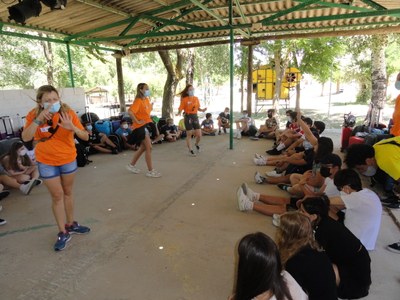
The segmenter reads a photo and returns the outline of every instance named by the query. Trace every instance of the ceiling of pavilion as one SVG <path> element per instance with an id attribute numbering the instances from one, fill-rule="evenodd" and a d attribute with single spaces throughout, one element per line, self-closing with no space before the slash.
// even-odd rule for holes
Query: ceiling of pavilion
<path id="1" fill-rule="evenodd" d="M 360 31 L 364 33 L 385 32 L 400 32 L 400 0 L 239 0 L 108 0 L 69 0 L 64 10 L 51 10 L 41 1 L 42 10 L 39 16 L 27 19 L 24 25 L 9 19 L 9 7 L 18 4 L 17 0 L 0 0 L 0 34 L 52 40 L 50 41 L 117 50 L 133 51 L 156 46 L 175 47 L 184 45 L 188 47 L 199 42 L 224 42 L 229 40 L 230 29 L 233 29 L 235 39 L 244 40 L 304 37 L 324 34 L 337 35 Z M 39 0 L 21 0 L 29 3 Z M 230 25 L 230 12 L 232 12 L 232 25 Z"/>

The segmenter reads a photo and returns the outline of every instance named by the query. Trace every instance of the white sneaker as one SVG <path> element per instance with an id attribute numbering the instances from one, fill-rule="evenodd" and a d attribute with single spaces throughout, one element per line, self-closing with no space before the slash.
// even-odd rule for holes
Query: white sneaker
<path id="1" fill-rule="evenodd" d="M 266 175 L 270 177 L 279 177 L 283 176 L 283 173 L 279 173 L 275 170 L 272 171 L 266 172 L 265 173 Z"/>
<path id="2" fill-rule="evenodd" d="M 28 183 L 24 184 L 21 184 L 19 189 L 20 189 L 21 192 L 26 195 L 30 195 L 29 194 L 34 186 L 35 186 L 35 179 L 32 180 L 31 179 Z"/>
<path id="3" fill-rule="evenodd" d="M 152 170 L 147 172 L 146 175 L 148 177 L 157 178 L 161 177 L 161 173 L 154 169 Z"/>
<path id="4" fill-rule="evenodd" d="M 38 186 L 42 184 L 44 182 L 40 179 L 35 179 L 35 185 Z"/>
<path id="5" fill-rule="evenodd" d="M 189 150 L 189 155 L 193 157 L 196 157 L 196 153 L 192 150 Z"/>
<path id="6" fill-rule="evenodd" d="M 265 166 L 267 162 L 267 159 L 263 157 L 259 158 L 253 158 L 254 163 L 259 166 Z"/>
<path id="7" fill-rule="evenodd" d="M 238 209 L 241 211 L 248 211 L 253 209 L 253 204 L 243 192 L 242 187 L 239 187 L 237 193 Z"/>
<path id="8" fill-rule="evenodd" d="M 261 184 L 263 184 L 265 182 L 266 178 L 262 176 L 261 175 L 259 172 L 256 172 L 254 178 L 256 183 Z"/>
<path id="9" fill-rule="evenodd" d="M 243 191 L 243 193 L 247 196 L 250 201 L 254 202 L 258 200 L 259 196 L 259 194 L 253 191 L 248 187 L 247 183 L 242 183 L 241 187 Z"/>
<path id="10" fill-rule="evenodd" d="M 261 158 L 265 157 L 257 153 L 255 153 L 254 156 L 254 158 L 260 159 L 258 158 Z"/>
<path id="11" fill-rule="evenodd" d="M 273 225 L 277 227 L 280 227 L 280 219 L 273 219 L 272 222 Z"/>
<path id="12" fill-rule="evenodd" d="M 131 172 L 135 174 L 137 174 L 141 172 L 141 170 L 135 166 L 130 165 L 132 164 L 127 164 L 129 165 L 126 165 L 126 169 Z"/>

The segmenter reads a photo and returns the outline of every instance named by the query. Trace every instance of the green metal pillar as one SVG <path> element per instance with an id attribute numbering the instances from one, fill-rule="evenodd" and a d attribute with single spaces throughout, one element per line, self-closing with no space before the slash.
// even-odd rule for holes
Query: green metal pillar
<path id="1" fill-rule="evenodd" d="M 233 150 L 233 97 L 234 77 L 234 73 L 233 75 L 234 67 L 234 33 L 232 28 L 230 30 L 230 123 L 229 144 L 229 149 Z M 232 27 L 233 24 L 233 1 L 231 0 L 229 2 L 229 23 Z"/>
<path id="2" fill-rule="evenodd" d="M 67 49 L 67 54 L 69 70 L 69 74 L 71 85 L 71 87 L 75 87 L 73 71 L 72 61 L 71 57 L 70 44 L 68 43 L 66 43 Z"/>

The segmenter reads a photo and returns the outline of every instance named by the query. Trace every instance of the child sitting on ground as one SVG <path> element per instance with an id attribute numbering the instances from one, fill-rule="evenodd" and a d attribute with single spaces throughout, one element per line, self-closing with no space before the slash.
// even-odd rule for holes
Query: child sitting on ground
<path id="1" fill-rule="evenodd" d="M 201 126 L 201 131 L 203 135 L 215 136 L 216 131 L 217 131 L 214 127 L 211 113 L 207 113 L 206 115 L 206 119 L 202 121 Z"/>
<path id="2" fill-rule="evenodd" d="M 172 118 L 168 118 L 166 121 L 167 123 L 161 127 L 161 132 L 164 136 L 164 139 L 169 142 L 174 142 L 178 139 L 180 138 L 180 132 L 174 123 L 174 122 Z"/>
<path id="3" fill-rule="evenodd" d="M 118 154 L 118 150 L 116 145 L 108 138 L 106 134 L 98 132 L 92 125 L 90 122 L 88 122 L 84 124 L 85 128 L 89 135 L 89 140 L 88 142 L 78 139 L 79 143 L 80 143 L 86 146 L 88 143 L 89 149 L 89 153 L 92 154 L 100 152 L 102 153 L 117 154 Z"/>
<path id="4" fill-rule="evenodd" d="M 5 171 L 7 175 L 16 179 L 18 183 L 22 184 L 31 180 L 37 180 L 36 184 L 40 184 L 43 182 L 37 178 L 39 178 L 39 174 L 38 169 L 35 163 L 33 163 L 28 154 L 28 150 L 27 149 L 22 142 L 18 141 L 11 145 L 10 151 L 4 155 L 0 158 L 0 162 Z"/>
<path id="5" fill-rule="evenodd" d="M 123 119 L 120 124 L 120 128 L 119 128 L 114 132 L 119 136 L 120 136 L 123 142 L 123 148 L 126 149 L 134 149 L 134 146 L 131 145 L 127 143 L 128 139 L 128 135 L 132 133 L 132 129 L 129 128 L 129 126 L 128 121 Z"/>

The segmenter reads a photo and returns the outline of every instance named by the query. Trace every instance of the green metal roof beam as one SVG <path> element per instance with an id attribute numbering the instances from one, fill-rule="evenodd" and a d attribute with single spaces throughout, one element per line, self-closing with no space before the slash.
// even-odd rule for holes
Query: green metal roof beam
<path id="1" fill-rule="evenodd" d="M 394 9 L 392 10 L 364 12 L 336 15 L 313 17 L 297 19 L 285 20 L 280 20 L 268 23 L 269 24 L 262 24 L 265 26 L 269 26 L 287 24 L 296 24 L 312 22 L 323 21 L 335 20 L 350 19 L 366 17 L 383 16 L 388 16 L 397 17 L 400 13 L 400 9 Z"/>
<path id="2" fill-rule="evenodd" d="M 17 24 L 19 23 L 15 23 L 1 22 L 0 20 L 0 24 L 3 25 L 7 26 L 7 27 L 19 29 L 20 28 L 24 29 L 25 32 L 27 30 L 25 29 L 30 29 L 33 31 L 38 31 L 51 34 L 68 36 L 68 35 L 64 33 L 51 30 L 47 29 L 48 28 L 35 27 L 27 25 Z"/>
<path id="3" fill-rule="evenodd" d="M 217 20 L 223 25 L 229 24 L 221 17 L 221 16 L 213 12 L 212 9 L 209 8 L 201 3 L 197 0 L 190 0 L 193 4 L 199 7 L 206 12 L 212 16 Z M 249 37 L 248 33 L 240 29 L 239 30 L 244 36 Z"/>
<path id="4" fill-rule="evenodd" d="M 289 14 L 293 12 L 301 9 L 308 6 L 319 2 L 321 0 L 309 0 L 301 4 L 297 5 L 285 10 L 279 12 L 269 17 L 262 20 L 261 21 L 262 24 L 264 25 L 273 20 L 281 17 L 285 15 Z"/>
<path id="5" fill-rule="evenodd" d="M 125 36 L 133 26 L 135 26 L 140 19 L 139 17 L 135 17 L 132 21 L 119 35 L 120 36 Z"/>
<path id="6" fill-rule="evenodd" d="M 396 25 L 400 25 L 400 21 L 387 21 L 383 22 L 376 22 L 365 24 L 360 24 L 354 25 L 356 24 L 346 25 L 327 26 L 316 28 L 307 28 L 291 29 L 275 30 L 271 30 L 259 31 L 255 33 L 255 36 L 261 35 L 264 36 L 268 33 L 279 33 L 284 32 L 282 33 L 290 32 L 292 33 L 300 31 L 320 32 L 324 32 L 328 29 L 341 29 L 346 28 L 350 29 L 360 27 L 369 27 L 372 29 L 376 29 L 378 25 L 379 26 Z"/>
<path id="7" fill-rule="evenodd" d="M 167 25 L 172 25 L 187 28 L 197 29 L 201 28 L 200 26 L 188 24 L 189 23 L 178 22 L 172 19 L 170 20 L 149 15 L 142 15 L 142 17 L 148 19 L 153 20 L 153 21 L 162 23 L 163 28 L 164 27 Z"/>
<path id="8" fill-rule="evenodd" d="M 173 36 L 177 35 L 192 34 L 207 32 L 218 31 L 230 30 L 231 28 L 235 30 L 249 28 L 251 28 L 252 24 L 240 24 L 232 26 L 228 25 L 211 28 L 206 28 L 186 30 L 180 30 L 164 32 L 154 32 L 143 34 L 139 34 L 127 35 L 123 37 L 118 36 L 114 37 L 104 37 L 80 40 L 87 43 L 90 42 L 102 42 L 119 40 L 140 38 L 144 36 L 149 38 L 154 37 Z"/>
<path id="9" fill-rule="evenodd" d="M 198 7 L 193 7 L 189 9 L 185 9 L 181 12 L 182 13 L 171 20 L 175 20 L 174 21 L 178 20 L 188 14 L 199 9 Z M 143 36 L 142 38 L 139 38 L 134 41 L 131 42 L 126 45 L 125 45 L 124 49 L 126 49 L 134 45 L 139 43 L 147 37 Z M 150 32 L 157 32 L 166 26 L 162 26 L 160 27 L 155 28 Z M 204 5 L 214 0 L 207 0 L 203 2 Z"/>
<path id="10" fill-rule="evenodd" d="M 128 18 L 124 20 L 119 21 L 103 26 L 82 32 L 74 35 L 71 35 L 65 40 L 68 41 L 84 36 L 90 35 L 90 34 L 102 31 L 129 23 L 135 20 L 135 18 L 140 17 L 140 15 L 134 17 L 133 16 Z M 169 11 L 179 7 L 186 6 L 184 5 L 190 4 L 190 0 L 183 0 L 178 2 L 177 2 L 172 5 L 158 9 L 153 10 L 145 13 L 148 15 L 153 15 Z"/>
<path id="11" fill-rule="evenodd" d="M 373 8 L 377 10 L 387 10 L 387 9 L 374 1 L 370 0 L 360 0 L 364 3 Z"/>
<path id="12" fill-rule="evenodd" d="M 367 11 L 373 11 L 373 9 L 369 8 L 362 7 L 358 6 L 347 5 L 343 4 L 330 2 L 320 1 L 316 6 L 311 9 L 320 9 L 328 7 L 335 7 L 344 9 L 349 10 L 364 12 Z M 294 0 L 297 2 L 304 2 L 308 0 L 306 0 Z M 306 9 L 306 10 L 310 10 L 310 8 Z"/>
<path id="13" fill-rule="evenodd" d="M 239 0 L 234 0 L 235 4 L 235 7 L 244 23 L 248 23 L 247 17 L 245 15 L 242 8 Z M 249 37 L 251 34 L 250 29 L 247 29 L 246 31 Z M 230 19 L 233 23 L 234 16 L 233 18 L 233 14 L 230 17 Z"/>

